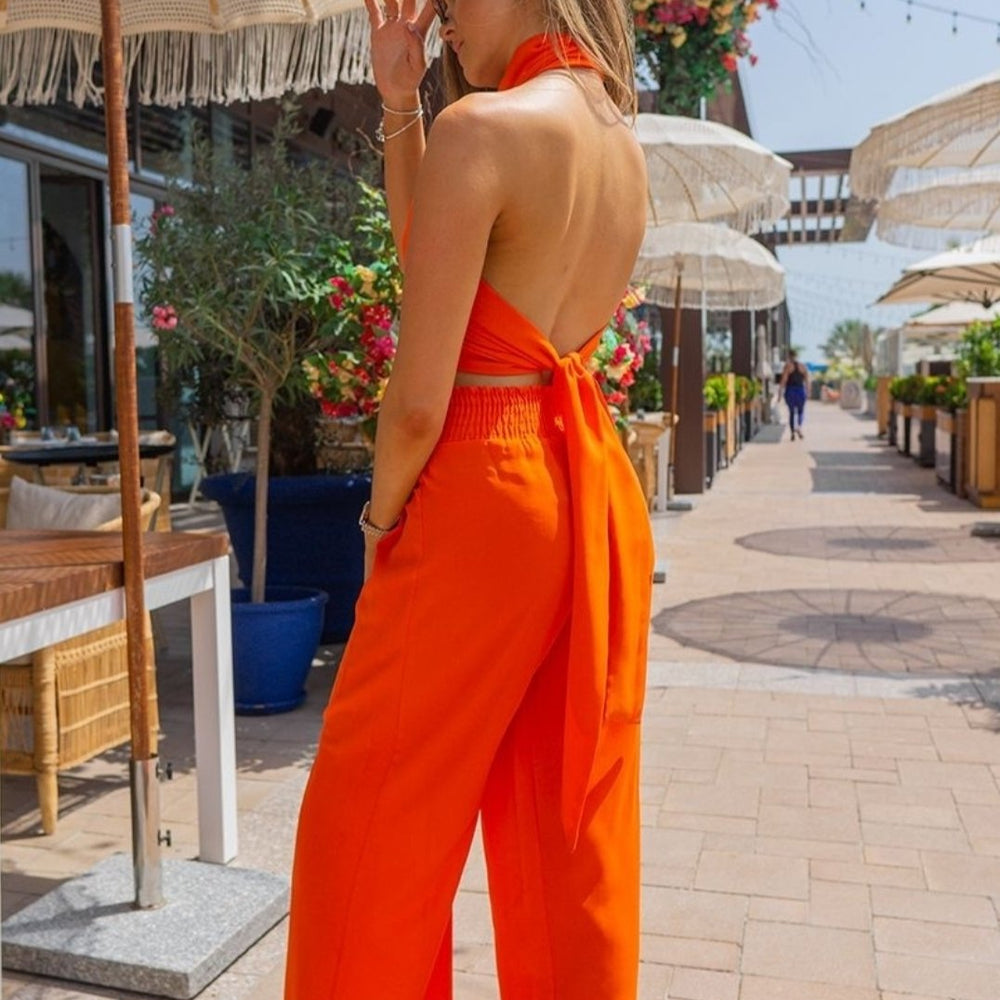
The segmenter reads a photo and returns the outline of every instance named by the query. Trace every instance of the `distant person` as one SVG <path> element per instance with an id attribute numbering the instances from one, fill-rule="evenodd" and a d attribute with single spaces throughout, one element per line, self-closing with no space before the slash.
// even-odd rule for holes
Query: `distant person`
<path id="1" fill-rule="evenodd" d="M 809 389 L 809 373 L 806 365 L 798 360 L 796 350 L 789 350 L 784 368 L 780 379 L 779 390 L 783 395 L 789 412 L 789 423 L 791 440 L 803 438 L 801 427 L 804 420 L 804 411 Z"/>

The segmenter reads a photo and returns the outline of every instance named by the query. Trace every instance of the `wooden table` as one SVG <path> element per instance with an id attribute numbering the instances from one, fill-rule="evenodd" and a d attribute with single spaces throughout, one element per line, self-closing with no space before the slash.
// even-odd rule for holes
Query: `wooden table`
<path id="1" fill-rule="evenodd" d="M 225 534 L 147 533 L 143 535 L 146 608 L 150 610 L 184 599 L 191 600 L 191 619 L 196 764 L 198 780 L 199 859 L 226 864 L 237 855 L 235 744 L 231 655 L 228 540 Z M 124 619 L 122 536 L 116 532 L 0 531 L 0 661 L 5 661 Z"/>

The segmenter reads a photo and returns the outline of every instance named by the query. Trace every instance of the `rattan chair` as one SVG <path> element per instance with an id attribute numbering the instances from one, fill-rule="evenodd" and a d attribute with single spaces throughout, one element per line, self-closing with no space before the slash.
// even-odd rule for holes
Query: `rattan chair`
<path id="1" fill-rule="evenodd" d="M 43 830 L 46 835 L 55 832 L 58 813 L 58 773 L 130 739 L 129 691 L 125 626 L 120 622 L 46 648 L 12 662 L 0 664 L 0 772 L 35 775 Z M 150 674 L 149 718 L 154 745 L 158 727 L 153 641 L 150 618 L 146 615 L 145 638 Z M 143 528 L 148 528 L 161 499 L 156 493 L 146 491 L 141 508 Z M 0 526 L 6 525 L 7 490 L 0 488 Z M 97 530 L 120 530 L 120 518 L 101 524 Z M 77 487 L 72 492 L 109 492 L 99 487 Z"/>

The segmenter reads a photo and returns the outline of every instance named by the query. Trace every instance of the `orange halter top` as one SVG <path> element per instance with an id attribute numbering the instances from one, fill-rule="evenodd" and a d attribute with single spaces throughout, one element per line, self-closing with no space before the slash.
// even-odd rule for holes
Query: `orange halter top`
<path id="1" fill-rule="evenodd" d="M 460 372 L 497 376 L 551 371 L 552 401 L 565 429 L 573 521 L 574 555 L 569 626 L 569 666 L 564 737 L 561 817 L 568 844 L 576 847 L 587 796 L 600 776 L 594 771 L 602 730 L 607 722 L 637 722 L 643 699 L 650 585 L 654 561 L 648 519 L 631 463 L 622 447 L 602 393 L 585 365 L 603 331 L 596 332 L 578 350 L 560 356 L 545 335 L 481 278 L 469 318 L 458 365 Z M 518 85 L 545 71 L 569 66 L 596 68 L 592 59 L 569 37 L 537 35 L 517 48 L 498 88 L 502 90 Z"/>

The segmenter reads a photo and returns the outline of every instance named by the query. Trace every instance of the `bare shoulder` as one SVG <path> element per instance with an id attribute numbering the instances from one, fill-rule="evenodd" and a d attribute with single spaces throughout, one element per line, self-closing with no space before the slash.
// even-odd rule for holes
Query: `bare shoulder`
<path id="1" fill-rule="evenodd" d="M 428 150 L 433 144 L 450 152 L 455 152 L 464 147 L 470 147 L 470 153 L 483 152 L 481 147 L 484 142 L 491 147 L 499 144 L 498 137 L 504 128 L 506 115 L 503 105 L 495 100 L 495 94 L 474 92 L 447 106 L 437 114 L 428 136 Z"/>
<path id="2" fill-rule="evenodd" d="M 495 186 L 498 179 L 498 151 L 503 148 L 503 141 L 497 134 L 495 117 L 483 102 L 473 101 L 467 97 L 448 106 L 437 115 L 428 134 L 426 152 L 421 168 L 421 176 L 428 179 L 436 178 L 452 196 L 464 190 L 476 191 Z"/>

